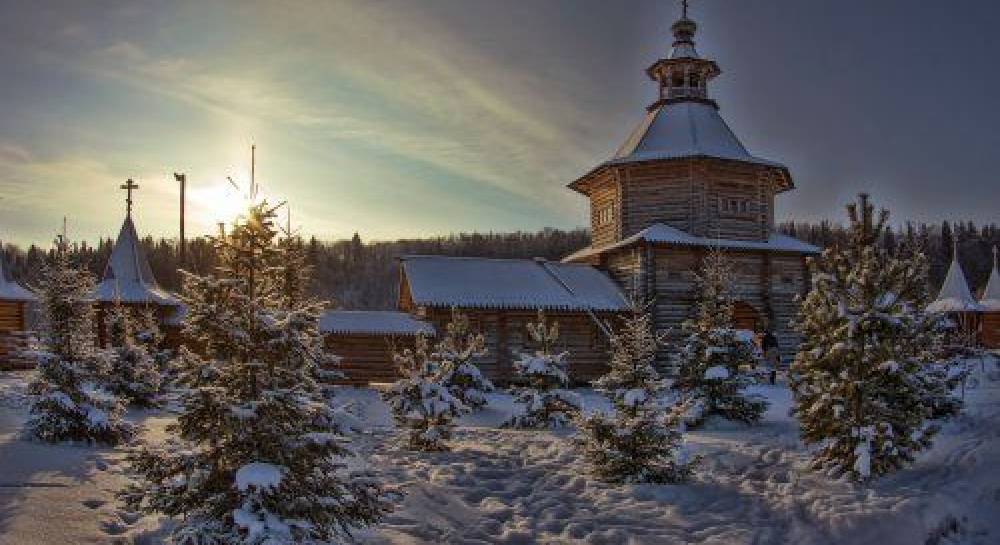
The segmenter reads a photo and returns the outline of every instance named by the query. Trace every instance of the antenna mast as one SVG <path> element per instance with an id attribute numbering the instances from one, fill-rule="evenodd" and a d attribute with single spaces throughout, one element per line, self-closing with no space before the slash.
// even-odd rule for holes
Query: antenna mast
<path id="1" fill-rule="evenodd" d="M 186 250 L 185 227 L 185 200 L 186 178 L 186 174 L 182 173 L 174 173 L 174 178 L 180 185 L 180 190 L 179 205 L 180 209 L 179 224 L 179 261 L 180 267 L 184 268 L 186 261 Z"/>

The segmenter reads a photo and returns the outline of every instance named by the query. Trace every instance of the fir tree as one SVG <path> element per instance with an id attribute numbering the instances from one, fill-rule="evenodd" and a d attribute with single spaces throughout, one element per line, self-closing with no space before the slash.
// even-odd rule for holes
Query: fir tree
<path id="1" fill-rule="evenodd" d="M 523 352 L 514 364 L 515 373 L 527 382 L 527 386 L 515 389 L 515 400 L 525 408 L 524 413 L 514 415 L 504 425 L 509 427 L 524 428 L 556 428 L 563 427 L 580 415 L 581 401 L 578 395 L 566 389 L 569 385 L 569 376 L 567 370 L 569 353 L 564 351 L 556 354 L 554 345 L 559 336 L 558 321 L 548 325 L 543 311 L 539 309 L 537 322 L 531 322 L 527 324 L 528 333 L 538 348 L 533 352 Z"/>
<path id="2" fill-rule="evenodd" d="M 377 522 L 388 508 L 383 490 L 370 472 L 350 469 L 347 458 L 351 455 L 340 418 L 323 397 L 316 380 L 316 368 L 326 359 L 318 327 L 321 305 L 298 294 L 291 298 L 285 290 L 288 268 L 302 267 L 275 245 L 274 211 L 259 203 L 226 234 L 215 239 L 219 265 L 213 276 L 186 274 L 184 300 L 189 310 L 184 325 L 186 335 L 193 340 L 184 356 L 188 368 L 182 376 L 187 387 L 182 394 L 183 411 L 168 431 L 175 435 L 164 444 L 147 446 L 129 458 L 139 479 L 121 494 L 130 508 L 179 518 L 173 533 L 174 542 L 200 544 L 326 543 L 348 539 L 354 529 Z"/>
<path id="3" fill-rule="evenodd" d="M 441 364 L 432 357 L 426 338 L 422 334 L 417 336 L 415 346 L 394 354 L 395 361 L 403 378 L 396 382 L 384 395 L 398 425 L 408 428 L 405 446 L 413 450 L 434 451 L 443 451 L 448 449 L 446 442 L 450 439 L 455 417 L 468 412 L 468 408 L 444 386 L 440 382 Z"/>
<path id="4" fill-rule="evenodd" d="M 30 386 L 30 392 L 37 396 L 24 429 L 27 436 L 51 442 L 70 440 L 104 443 L 114 445 L 127 440 L 134 434 L 133 426 L 121 420 L 125 408 L 117 398 L 94 391 L 85 384 L 95 371 L 101 372 L 106 364 L 95 347 L 94 315 L 92 297 L 94 278 L 89 272 L 70 263 L 67 241 L 61 237 L 57 239 L 53 261 L 43 267 L 40 281 L 41 339 L 42 345 L 37 352 L 37 374 Z"/>
<path id="5" fill-rule="evenodd" d="M 939 319 L 922 312 L 926 301 L 928 263 L 920 252 L 906 259 L 893 258 L 877 244 L 889 217 L 885 209 L 877 217 L 867 195 L 861 194 L 858 204 L 849 204 L 850 232 L 849 244 L 828 249 L 810 264 L 813 286 L 803 303 L 797 325 L 804 338 L 791 370 L 795 405 L 792 412 L 799 418 L 803 440 L 818 445 L 813 467 L 827 469 L 832 476 L 848 475 L 855 480 L 867 480 L 893 471 L 912 461 L 918 452 L 930 446 L 938 427 L 930 420 L 934 414 L 952 414 L 959 408 L 949 391 L 946 374 L 935 361 Z"/>
<path id="6" fill-rule="evenodd" d="M 173 358 L 173 352 L 164 346 L 165 336 L 160 326 L 154 306 L 146 304 L 134 321 L 134 338 L 137 343 L 142 346 L 151 357 L 159 370 L 161 375 L 161 383 L 166 382 L 163 378 L 170 373 L 170 363 Z"/>
<path id="7" fill-rule="evenodd" d="M 594 383 L 594 387 L 611 398 L 615 413 L 612 418 L 596 412 L 579 420 L 576 441 L 597 477 L 610 482 L 631 483 L 675 483 L 687 479 L 696 460 L 689 460 L 683 449 L 681 414 L 685 407 L 679 405 L 666 412 L 658 399 L 666 387 L 654 368 L 657 349 L 663 340 L 654 333 L 651 318 L 644 308 L 635 304 L 631 316 L 623 321 L 622 326 L 611 338 L 612 353 L 609 372 Z"/>
<path id="8" fill-rule="evenodd" d="M 758 422 L 767 407 L 767 402 L 761 398 L 744 395 L 741 390 L 752 382 L 747 372 L 756 359 L 751 345 L 739 337 L 733 326 L 732 270 L 727 257 L 720 250 L 714 250 L 706 256 L 701 272 L 695 277 L 698 290 L 695 317 L 682 323 L 684 343 L 678 354 L 679 373 L 672 386 L 689 404 L 689 411 L 685 418 L 690 425 L 700 425 L 709 416 L 718 415 L 730 420 L 752 423 Z"/>
<path id="9" fill-rule="evenodd" d="M 105 321 L 110 348 L 107 353 L 110 364 L 106 374 L 102 379 L 103 387 L 129 403 L 142 407 L 150 407 L 156 404 L 155 399 L 159 392 L 161 381 L 161 371 L 157 363 L 147 350 L 146 345 L 139 341 L 133 327 L 133 321 L 128 310 L 117 300 L 107 312 Z"/>
<path id="10" fill-rule="evenodd" d="M 485 340 L 482 334 L 473 332 L 467 315 L 453 309 L 451 322 L 447 325 L 445 338 L 437 343 L 432 357 L 440 363 L 440 382 L 456 397 L 471 410 L 480 409 L 487 404 L 487 393 L 494 391 L 494 386 L 490 380 L 484 376 L 472 360 L 486 355 Z"/>

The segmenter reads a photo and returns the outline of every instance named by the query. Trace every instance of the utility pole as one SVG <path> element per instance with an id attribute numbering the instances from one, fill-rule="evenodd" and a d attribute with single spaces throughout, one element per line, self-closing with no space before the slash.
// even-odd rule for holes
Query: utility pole
<path id="1" fill-rule="evenodd" d="M 180 209 L 179 224 L 179 234 L 180 238 L 179 247 L 179 264 L 182 269 L 186 263 L 186 250 L 185 227 L 185 201 L 186 179 L 186 174 L 182 173 L 174 173 L 174 178 L 180 185 L 180 197 L 179 205 Z"/>

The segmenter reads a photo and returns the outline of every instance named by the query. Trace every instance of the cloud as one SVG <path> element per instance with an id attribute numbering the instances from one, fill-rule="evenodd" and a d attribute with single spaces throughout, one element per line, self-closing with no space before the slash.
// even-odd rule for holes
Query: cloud
<path id="1" fill-rule="evenodd" d="M 595 153 L 575 129 L 586 116 L 560 97 L 539 98 L 540 83 L 462 42 L 457 36 L 412 12 L 402 13 L 367 3 L 343 2 L 270 15 L 282 22 L 282 29 L 295 28 L 303 41 L 300 48 L 288 47 L 253 60 L 213 56 L 211 51 L 197 58 L 156 54 L 133 42 L 117 41 L 91 54 L 89 70 L 248 124 L 261 120 L 305 133 L 308 140 L 322 139 L 361 146 L 376 157 L 381 153 L 435 168 L 456 178 L 501 189 L 516 198 L 547 202 L 557 215 L 573 197 L 562 185 L 594 163 Z M 308 67 L 315 82 L 290 72 L 283 66 Z M 409 48 L 402 41 L 415 38 L 413 27 L 420 28 L 421 43 Z M 260 25 L 271 18 L 264 7 Z"/>

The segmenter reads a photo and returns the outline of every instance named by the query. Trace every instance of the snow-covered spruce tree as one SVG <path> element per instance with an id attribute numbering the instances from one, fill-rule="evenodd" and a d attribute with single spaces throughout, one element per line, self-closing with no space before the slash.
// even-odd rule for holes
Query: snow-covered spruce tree
<path id="1" fill-rule="evenodd" d="M 440 382 L 456 397 L 471 410 L 480 409 L 487 404 L 487 393 L 494 391 L 495 387 L 489 379 L 485 377 L 472 360 L 487 354 L 484 336 L 480 333 L 473 333 L 468 315 L 453 309 L 451 322 L 447 325 L 445 337 L 435 345 L 435 349 L 431 357 L 440 363 Z"/>
<path id="2" fill-rule="evenodd" d="M 404 446 L 412 450 L 443 451 L 448 449 L 446 441 L 450 439 L 454 418 L 468 412 L 468 408 L 444 386 L 440 382 L 440 363 L 432 358 L 426 338 L 422 334 L 417 336 L 414 349 L 408 348 L 394 354 L 394 359 L 403 378 L 393 384 L 384 397 L 397 423 L 408 430 Z"/>
<path id="3" fill-rule="evenodd" d="M 152 305 L 146 305 L 138 314 L 134 322 L 134 338 L 146 351 L 152 357 L 160 372 L 162 379 L 169 375 L 170 369 L 170 363 L 173 357 L 173 351 L 164 346 L 165 336 L 160 326 L 155 309 Z M 161 379 L 161 383 L 167 381 Z"/>
<path id="4" fill-rule="evenodd" d="M 163 444 L 149 445 L 129 456 L 137 480 L 120 494 L 131 509 L 178 517 L 171 537 L 176 544 L 324 544 L 348 539 L 354 529 L 377 522 L 389 507 L 381 487 L 371 473 L 349 469 L 346 458 L 352 454 L 336 414 L 323 397 L 314 375 L 325 356 L 318 327 L 321 305 L 306 298 L 283 293 L 286 267 L 299 267 L 275 246 L 274 212 L 264 203 L 252 206 L 243 219 L 214 240 L 219 265 L 213 276 L 185 274 L 183 299 L 189 310 L 183 327 L 191 342 L 184 361 L 193 367 L 183 375 L 187 387 L 181 398 L 183 412 L 168 430 L 173 436 Z"/>
<path id="5" fill-rule="evenodd" d="M 119 399 L 85 387 L 93 371 L 101 372 L 105 364 L 95 346 L 94 310 L 91 298 L 94 287 L 94 277 L 83 268 L 76 268 L 71 264 L 66 239 L 58 237 L 53 261 L 44 266 L 41 274 L 39 299 L 42 322 L 40 333 L 41 348 L 37 351 L 37 374 L 29 388 L 30 392 L 38 396 L 31 408 L 31 414 L 23 429 L 27 436 L 51 442 L 70 440 L 102 443 L 114 445 L 129 439 L 134 433 L 134 427 L 121 420 L 125 408 Z"/>
<path id="6" fill-rule="evenodd" d="M 877 217 L 866 193 L 861 195 L 858 203 L 848 205 L 851 235 L 846 246 L 826 249 L 820 258 L 811 261 L 812 289 L 804 299 L 796 326 L 804 338 L 791 369 L 794 404 L 793 413 L 799 420 L 804 442 L 819 445 L 812 465 L 836 477 L 846 474 L 854 480 L 866 480 L 894 471 L 913 461 L 916 453 L 929 446 L 938 428 L 930 419 L 935 412 L 948 415 L 959 408 L 947 388 L 947 376 L 934 361 L 938 319 L 923 312 L 927 279 L 927 259 L 920 253 L 906 259 L 893 258 L 877 244 L 890 214 L 884 209 Z"/>
<path id="7" fill-rule="evenodd" d="M 594 383 L 594 387 L 611 398 L 615 413 L 612 418 L 597 411 L 577 421 L 578 434 L 574 439 L 596 476 L 609 482 L 630 483 L 676 483 L 688 478 L 697 460 L 688 458 L 682 444 L 683 423 L 680 416 L 685 407 L 678 405 L 668 411 L 661 405 L 659 397 L 666 387 L 654 368 L 656 351 L 663 341 L 654 331 L 651 319 L 645 308 L 637 304 L 611 339 L 611 359 L 609 372 Z"/>
<path id="8" fill-rule="evenodd" d="M 757 359 L 751 345 L 737 335 L 733 322 L 732 271 L 730 261 L 722 250 L 714 249 L 706 256 L 700 272 L 696 276 L 697 294 L 696 315 L 682 324 L 682 345 L 677 355 L 678 375 L 672 386 L 688 402 L 689 408 L 684 420 L 690 425 L 701 425 L 708 416 L 718 415 L 730 420 L 752 423 L 759 421 L 767 406 L 767 402 L 759 397 L 745 395 L 741 390 L 752 382 L 747 372 Z"/>
<path id="9" fill-rule="evenodd" d="M 110 364 L 101 380 L 104 388 L 129 403 L 141 407 L 155 406 L 161 383 L 161 374 L 159 366 L 147 350 L 145 345 L 139 342 L 133 329 L 133 320 L 128 309 L 117 300 L 108 310 L 105 320 L 109 349 L 105 352 Z"/>
<path id="10" fill-rule="evenodd" d="M 567 368 L 569 353 L 565 351 L 556 353 L 554 345 L 559 336 L 558 321 L 549 325 L 543 311 L 539 309 L 537 322 L 528 323 L 527 328 L 532 341 L 538 346 L 534 352 L 523 352 L 514 364 L 514 372 L 527 382 L 526 386 L 515 389 L 515 400 L 525 408 L 524 413 L 516 414 L 503 424 L 507 427 L 526 428 L 555 428 L 564 427 L 579 416 L 581 408 L 581 400 L 577 394 L 566 389 L 570 381 Z"/>

